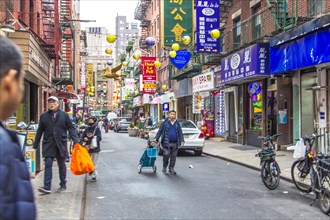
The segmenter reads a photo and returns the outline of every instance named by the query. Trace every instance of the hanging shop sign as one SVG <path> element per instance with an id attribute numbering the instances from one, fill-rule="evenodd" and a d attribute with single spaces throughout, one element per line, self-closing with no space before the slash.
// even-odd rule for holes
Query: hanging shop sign
<path id="1" fill-rule="evenodd" d="M 93 86 L 94 85 L 93 72 L 93 64 L 88 64 L 87 67 L 87 87 L 89 88 Z"/>
<path id="2" fill-rule="evenodd" d="M 260 83 L 256 82 L 252 82 L 254 83 L 250 83 L 248 87 L 248 90 L 249 94 L 254 95 L 256 95 L 260 93 L 261 91 L 261 87 Z"/>
<path id="3" fill-rule="evenodd" d="M 134 97 L 133 100 L 133 107 L 140 107 L 142 105 L 142 101 L 141 96 L 136 96 L 138 97 Z"/>
<path id="4" fill-rule="evenodd" d="M 193 27 L 193 9 L 194 1 L 180 0 L 166 0 L 161 2 L 163 3 L 162 24 L 164 36 L 163 43 L 163 47 L 171 47 L 172 43 L 177 43 L 181 46 L 186 45 L 182 41 L 183 36 L 188 36 L 193 40 L 193 32 L 194 34 Z"/>
<path id="5" fill-rule="evenodd" d="M 81 62 L 80 65 L 80 85 L 81 85 L 80 89 L 83 91 L 85 91 L 86 87 L 86 67 L 85 62 Z"/>
<path id="6" fill-rule="evenodd" d="M 210 71 L 200 75 L 198 75 L 192 78 L 192 87 L 193 93 L 195 93 L 201 91 L 205 91 L 214 89 L 214 74 L 213 70 Z"/>
<path id="7" fill-rule="evenodd" d="M 156 61 L 156 57 L 142 57 L 141 60 L 143 65 L 142 84 L 142 93 L 145 94 L 154 94 L 156 91 L 156 68 L 154 62 Z"/>
<path id="8" fill-rule="evenodd" d="M 269 43 L 257 43 L 241 50 L 223 59 L 221 63 L 222 67 L 221 78 L 222 76 L 222 84 L 225 84 L 231 82 L 245 79 L 258 76 L 265 76 L 269 75 Z"/>
<path id="9" fill-rule="evenodd" d="M 215 136 L 220 136 L 225 134 L 225 99 L 224 95 L 225 93 L 223 89 L 215 94 L 215 104 L 214 125 L 215 129 L 214 130 Z"/>
<path id="10" fill-rule="evenodd" d="M 162 110 L 165 111 L 169 111 L 169 103 L 163 103 L 162 106 Z"/>
<path id="11" fill-rule="evenodd" d="M 191 57 L 191 53 L 187 50 L 180 50 L 176 51 L 177 56 L 173 58 L 171 57 L 170 56 L 170 60 L 174 66 L 180 70 L 186 66 L 189 62 Z"/>
<path id="12" fill-rule="evenodd" d="M 196 41 L 196 46 L 197 52 L 202 53 L 220 53 L 220 38 L 215 39 L 211 37 L 210 32 L 215 29 L 220 29 L 220 24 L 219 20 L 220 16 L 220 0 L 198 0 L 196 7 L 196 30 L 197 34 Z"/>

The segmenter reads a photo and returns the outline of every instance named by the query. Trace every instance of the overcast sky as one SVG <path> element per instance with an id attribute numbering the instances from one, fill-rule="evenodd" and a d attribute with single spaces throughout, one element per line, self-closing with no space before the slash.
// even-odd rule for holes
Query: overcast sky
<path id="1" fill-rule="evenodd" d="M 127 21 L 130 22 L 134 21 L 134 12 L 136 7 L 139 0 L 80 0 L 80 20 L 96 20 L 96 22 L 88 23 L 81 22 L 82 30 L 86 27 L 106 27 L 109 33 L 115 33 L 115 18 L 117 14 L 121 16 L 127 16 Z"/>

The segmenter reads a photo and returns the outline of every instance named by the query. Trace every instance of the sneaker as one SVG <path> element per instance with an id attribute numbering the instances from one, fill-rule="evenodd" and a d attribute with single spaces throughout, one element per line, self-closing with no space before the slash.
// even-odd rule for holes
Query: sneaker
<path id="1" fill-rule="evenodd" d="M 67 189 L 66 186 L 61 186 L 61 187 L 57 189 L 58 194 L 59 193 L 66 190 Z"/>
<path id="2" fill-rule="evenodd" d="M 162 170 L 162 172 L 166 173 L 167 171 L 166 167 L 165 166 Z"/>
<path id="3" fill-rule="evenodd" d="M 170 174 L 175 175 L 176 173 L 177 172 L 173 169 L 170 169 L 169 172 Z"/>
<path id="4" fill-rule="evenodd" d="M 39 187 L 38 190 L 40 192 L 46 194 L 50 194 L 51 192 L 51 190 L 49 189 L 47 189 L 43 187 Z"/>

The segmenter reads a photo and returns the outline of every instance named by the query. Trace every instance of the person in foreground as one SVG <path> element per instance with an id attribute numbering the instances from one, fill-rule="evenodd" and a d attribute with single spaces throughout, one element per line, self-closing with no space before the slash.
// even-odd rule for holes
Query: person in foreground
<path id="1" fill-rule="evenodd" d="M 174 110 L 170 110 L 172 111 L 169 111 L 169 117 L 167 120 L 163 121 L 155 137 L 156 141 L 158 142 L 160 137 L 161 139 L 161 144 L 163 148 L 163 167 L 162 171 L 166 174 L 168 165 L 169 163 L 169 173 L 172 174 L 176 174 L 176 171 L 174 169 L 179 146 L 184 144 L 184 139 L 182 129 L 179 123 L 176 119 L 176 113 Z M 170 159 L 170 164 L 169 162 Z"/>
<path id="2" fill-rule="evenodd" d="M 24 80 L 24 74 L 22 68 L 22 56 L 20 50 L 13 42 L 6 38 L 0 36 L 0 111 L 0 219 L 8 220 L 25 219 L 36 219 L 36 209 L 34 200 L 33 189 L 30 180 L 29 172 L 24 158 L 22 150 L 17 137 L 16 132 L 9 130 L 4 127 L 3 122 L 12 116 L 21 101 L 24 88 L 23 84 Z"/>
<path id="3" fill-rule="evenodd" d="M 66 189 L 66 178 L 67 170 L 65 162 L 68 154 L 68 148 L 67 144 L 68 138 L 67 134 L 68 130 L 75 144 L 80 142 L 80 138 L 78 136 L 77 131 L 73 125 L 68 114 L 66 112 L 59 110 L 59 100 L 56 96 L 52 96 L 48 98 L 48 104 L 49 110 L 45 112 L 40 116 L 39 125 L 35 138 L 34 149 L 38 149 L 39 145 L 42 136 L 43 134 L 43 141 L 42 154 L 44 158 L 45 163 L 44 180 L 44 185 L 37 190 L 42 193 L 48 194 L 51 193 L 52 169 L 53 162 L 55 157 L 58 164 L 59 169 L 60 187 L 56 192 L 60 192 Z"/>

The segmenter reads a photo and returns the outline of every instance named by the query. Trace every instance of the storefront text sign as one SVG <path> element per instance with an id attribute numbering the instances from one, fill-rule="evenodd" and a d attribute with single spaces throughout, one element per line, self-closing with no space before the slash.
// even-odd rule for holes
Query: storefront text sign
<path id="1" fill-rule="evenodd" d="M 165 47 L 170 47 L 174 43 L 178 43 L 183 46 L 182 39 L 183 36 L 190 36 L 193 43 L 193 7 L 194 1 L 188 0 L 164 0 L 160 2 L 164 3 L 163 4 L 163 19 L 162 17 L 164 38 L 163 43 Z"/>
<path id="2" fill-rule="evenodd" d="M 198 0 L 196 7 L 196 30 L 197 34 L 196 43 L 197 52 L 204 53 L 220 53 L 220 38 L 216 39 L 212 39 L 210 32 L 215 29 L 220 29 L 220 24 L 219 20 L 220 16 L 220 0 Z"/>
<path id="3" fill-rule="evenodd" d="M 81 90 L 84 91 L 85 91 L 86 87 L 86 67 L 85 62 L 81 62 L 80 65 L 80 78 Z"/>
<path id="4" fill-rule="evenodd" d="M 223 59 L 221 63 L 222 67 L 222 84 L 230 82 L 236 81 L 255 76 L 262 76 L 269 75 L 269 43 L 259 43 L 250 46 L 237 52 Z"/>
<path id="5" fill-rule="evenodd" d="M 192 79 L 192 87 L 193 93 L 195 93 L 201 91 L 205 91 L 210 90 L 214 88 L 214 73 L 215 72 L 211 71 L 194 77 Z"/>
<path id="6" fill-rule="evenodd" d="M 191 53 L 187 50 L 179 50 L 175 53 L 177 53 L 176 57 L 172 58 L 171 56 L 170 59 L 173 65 L 180 70 L 186 66 L 189 62 L 191 57 Z"/>
<path id="7" fill-rule="evenodd" d="M 138 97 L 134 97 L 133 100 L 133 107 L 138 107 L 142 105 L 142 101 L 141 96 L 136 96 Z"/>
<path id="8" fill-rule="evenodd" d="M 156 61 L 156 57 L 142 57 L 141 59 L 143 66 L 142 84 L 143 91 L 142 89 L 143 94 L 154 94 L 156 91 L 156 68 L 154 62 Z"/>

